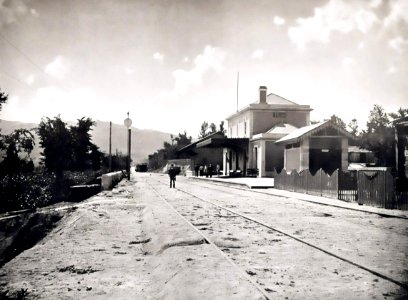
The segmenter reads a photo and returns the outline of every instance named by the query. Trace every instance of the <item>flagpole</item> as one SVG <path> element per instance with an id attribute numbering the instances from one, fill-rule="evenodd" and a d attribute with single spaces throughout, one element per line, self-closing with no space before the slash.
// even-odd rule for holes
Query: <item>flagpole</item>
<path id="1" fill-rule="evenodd" d="M 237 74 L 237 111 L 238 113 L 238 109 L 239 105 L 238 107 L 239 97 L 239 71 Z"/>

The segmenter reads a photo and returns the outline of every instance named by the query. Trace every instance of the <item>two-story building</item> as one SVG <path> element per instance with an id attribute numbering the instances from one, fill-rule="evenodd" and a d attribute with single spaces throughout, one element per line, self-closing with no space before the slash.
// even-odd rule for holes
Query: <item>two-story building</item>
<path id="1" fill-rule="evenodd" d="M 272 93 L 268 94 L 266 86 L 260 86 L 259 91 L 259 99 L 226 118 L 228 122 L 227 136 L 218 133 L 204 138 L 180 150 L 181 155 L 191 155 L 187 150 L 193 150 L 198 153 L 201 148 L 207 148 L 208 161 L 213 154 L 216 161 L 222 160 L 223 175 L 245 175 L 256 170 L 258 177 L 267 177 L 273 175 L 275 170 L 279 172 L 283 169 L 287 171 L 308 169 L 313 172 L 321 168 L 327 172 L 331 172 L 338 168 L 347 169 L 348 165 L 348 151 L 349 141 L 356 139 L 344 129 L 329 121 L 322 122 L 317 124 L 310 125 L 310 114 L 312 110 L 309 105 L 300 105 Z"/>
<path id="2" fill-rule="evenodd" d="M 249 168 L 257 169 L 261 178 L 267 176 L 275 169 L 279 171 L 284 167 L 284 147 L 280 145 L 275 144 L 276 141 L 301 127 L 309 125 L 310 121 L 310 111 L 312 110 L 309 105 L 300 105 L 277 95 L 272 93 L 268 94 L 265 86 L 259 87 L 259 99 L 228 117 L 228 129 L 227 134 L 228 138 L 248 138 L 249 142 L 247 152 L 237 152 L 229 148 L 224 148 L 224 163 L 227 174 L 231 169 L 238 168 L 242 170 Z"/>

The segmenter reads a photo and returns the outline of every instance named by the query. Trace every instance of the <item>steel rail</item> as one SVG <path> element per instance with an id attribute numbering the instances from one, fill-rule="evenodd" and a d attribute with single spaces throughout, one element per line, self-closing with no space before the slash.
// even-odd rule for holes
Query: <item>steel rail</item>
<path id="1" fill-rule="evenodd" d="M 183 190 L 179 188 L 175 188 L 178 190 L 188 195 L 201 201 L 212 205 L 236 215 L 260 225 L 288 237 L 308 246 L 340 260 L 350 264 L 361 269 L 370 273 L 383 279 L 391 282 L 407 290 L 408 290 L 408 283 L 403 283 L 386 275 L 345 258 L 338 255 L 330 251 L 318 246 L 301 239 L 293 235 L 283 231 L 270 225 L 246 215 L 240 213 L 228 208 L 208 200 L 204 199 L 189 192 Z M 163 184 L 163 182 L 157 181 Z"/>
<path id="2" fill-rule="evenodd" d="M 297 199 L 297 200 L 317 205 L 332 207 L 364 213 L 378 215 L 382 217 L 391 218 L 403 219 L 408 220 L 408 216 L 395 215 L 391 215 L 384 213 L 364 210 L 350 207 L 346 207 L 339 205 L 327 203 L 318 202 L 310 200 L 304 199 Z M 234 184 L 222 183 L 215 181 L 207 182 L 203 182 L 207 180 L 199 179 L 194 179 L 195 182 L 199 182 L 204 185 L 205 183 L 213 185 L 227 187 L 239 190 L 256 193 L 264 195 L 277 197 L 289 199 L 291 197 L 269 193 L 262 191 L 249 188 L 245 188 L 238 186 Z"/>
<path id="3" fill-rule="evenodd" d="M 157 190 L 151 186 L 150 187 L 167 206 L 173 211 L 182 219 L 193 229 L 204 238 L 205 241 L 216 249 L 222 256 L 225 259 L 235 268 L 240 272 L 239 276 L 248 281 L 267 299 L 269 300 L 271 299 L 269 295 L 265 292 L 263 288 L 258 285 L 255 281 L 250 278 L 248 274 L 243 270 L 231 259 L 221 250 L 221 248 L 211 241 L 207 235 L 202 232 L 175 209 Z"/>

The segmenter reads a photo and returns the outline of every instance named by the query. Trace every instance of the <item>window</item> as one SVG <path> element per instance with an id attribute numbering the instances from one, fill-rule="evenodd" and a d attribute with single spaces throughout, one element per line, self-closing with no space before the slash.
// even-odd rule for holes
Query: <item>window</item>
<path id="1" fill-rule="evenodd" d="M 280 119 L 286 118 L 286 112 L 273 112 L 273 118 L 282 118 Z"/>
<path id="2" fill-rule="evenodd" d="M 246 137 L 247 133 L 247 123 L 245 120 L 244 125 L 244 134 Z"/>

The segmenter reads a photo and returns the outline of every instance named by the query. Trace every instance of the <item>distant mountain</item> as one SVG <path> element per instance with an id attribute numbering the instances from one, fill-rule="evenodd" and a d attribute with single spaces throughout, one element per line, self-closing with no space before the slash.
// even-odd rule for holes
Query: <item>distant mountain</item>
<path id="1" fill-rule="evenodd" d="M 170 142 L 171 140 L 170 135 L 171 134 L 153 130 L 143 130 L 132 127 L 131 136 L 131 154 L 133 162 L 136 163 L 146 161 L 149 155 L 162 148 L 165 141 Z M 97 121 L 91 132 L 92 140 L 103 152 L 108 153 L 109 149 L 109 122 Z M 116 154 L 116 151 L 126 154 L 127 152 L 127 130 L 125 126 L 116 124 L 112 124 L 112 154 Z M 2 134 L 9 134 L 14 130 L 19 128 L 30 129 L 37 127 L 39 124 L 31 123 L 26 123 L 15 121 L 0 120 L 0 128 Z M 41 148 L 39 146 L 39 140 L 37 135 L 35 133 L 35 139 L 36 145 L 31 155 L 35 164 L 39 164 Z M 66 122 L 70 125 L 74 125 L 74 122 Z"/>

